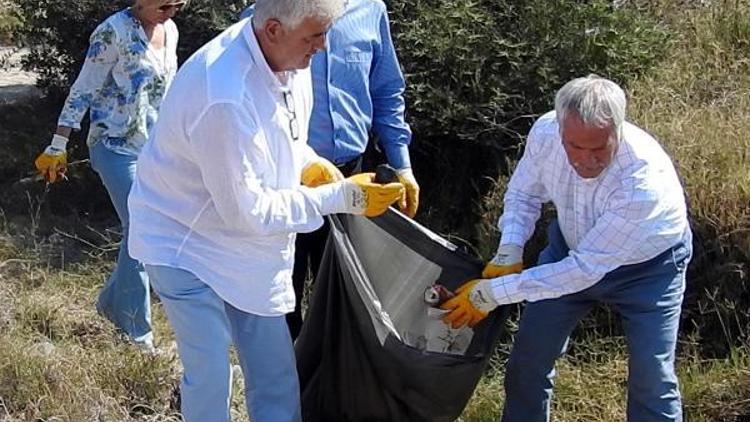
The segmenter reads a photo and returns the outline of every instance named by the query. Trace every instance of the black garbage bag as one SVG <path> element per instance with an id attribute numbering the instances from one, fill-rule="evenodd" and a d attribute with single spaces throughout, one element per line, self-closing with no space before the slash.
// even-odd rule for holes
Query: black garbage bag
<path id="1" fill-rule="evenodd" d="M 454 291 L 463 281 L 480 276 L 482 265 L 477 259 L 459 250 L 452 244 L 399 213 L 389 210 L 385 215 L 371 219 L 357 216 L 339 215 L 330 218 L 331 230 L 302 330 L 295 346 L 301 390 L 303 421 L 452 421 L 460 416 L 487 364 L 495 342 L 503 329 L 507 311 L 501 307 L 475 327 L 454 330 L 440 321 L 441 311 L 424 302 L 425 290 L 437 282 Z"/>

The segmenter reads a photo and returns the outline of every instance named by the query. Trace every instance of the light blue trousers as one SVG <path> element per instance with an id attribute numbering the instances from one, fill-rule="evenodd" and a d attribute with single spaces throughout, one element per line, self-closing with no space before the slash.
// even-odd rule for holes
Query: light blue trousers
<path id="1" fill-rule="evenodd" d="M 127 198 L 134 180 L 137 156 L 112 152 L 100 142 L 89 149 L 92 168 L 98 173 L 108 193 L 119 218 L 122 228 L 122 239 L 115 268 L 98 296 L 97 311 L 112 322 L 137 343 L 145 344 L 149 346 L 153 344 L 153 336 L 151 328 L 151 319 L 149 285 L 148 277 L 142 264 L 129 256 L 127 235 L 129 223 L 129 216 L 127 206 Z"/>
<path id="2" fill-rule="evenodd" d="M 237 351 L 244 376 L 248 412 L 253 422 L 296 422 L 301 420 L 299 385 L 293 346 L 284 316 L 264 317 L 244 312 L 223 301 L 210 287 L 188 271 L 171 267 L 146 265 L 154 289 L 159 296 L 176 337 L 179 353 L 184 369 L 181 385 L 181 409 L 185 422 L 225 422 L 230 420 L 231 375 L 229 349 L 232 341 Z"/>
<path id="3" fill-rule="evenodd" d="M 629 352 L 629 363 L 627 417 L 630 422 L 669 421 L 682 421 L 682 406 L 674 364 L 676 340 L 685 284 L 685 271 L 692 254 L 691 235 L 689 231 L 682 242 L 647 262 L 621 267 L 609 273 L 599 282 L 586 290 L 556 299 L 546 300 L 527 304 L 521 318 L 519 330 L 507 366 L 505 381 L 506 401 L 502 421 L 507 422 L 533 422 L 549 420 L 555 372 L 554 368 L 555 360 L 566 351 L 570 334 L 579 321 L 598 303 L 607 303 L 621 315 Z M 539 265 L 562 260 L 569 251 L 558 225 L 555 221 L 548 229 L 549 244 L 539 257 Z"/>

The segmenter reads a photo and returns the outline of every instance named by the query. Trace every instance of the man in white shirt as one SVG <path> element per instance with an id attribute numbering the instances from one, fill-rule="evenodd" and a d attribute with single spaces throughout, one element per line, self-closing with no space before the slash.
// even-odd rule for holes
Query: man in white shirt
<path id="1" fill-rule="evenodd" d="M 555 110 L 539 118 L 530 131 L 524 154 L 510 181 L 504 199 L 504 210 L 498 224 L 502 234 L 498 251 L 482 272 L 483 279 L 469 281 L 458 289 L 458 295 L 443 306 L 451 311 L 444 320 L 454 326 L 474 325 L 499 305 L 528 301 L 509 361 L 505 379 L 506 397 L 503 421 L 549 421 L 555 361 L 566 349 L 570 333 L 583 316 L 597 303 L 608 303 L 621 315 L 629 349 L 628 416 L 629 421 L 682 420 L 681 400 L 674 368 L 674 355 L 687 266 L 692 250 L 684 192 L 671 160 L 650 134 L 625 121 L 626 95 L 616 83 L 593 75 L 569 81 L 556 95 Z M 548 229 L 548 245 L 539 258 L 538 266 L 522 271 L 523 246 L 532 235 L 543 204 L 552 201 L 558 216 Z"/>
<path id="2" fill-rule="evenodd" d="M 284 316 L 295 308 L 292 278 L 295 232 L 310 232 L 322 226 L 324 216 L 338 212 L 377 216 L 405 194 L 401 183 L 375 184 L 372 174 L 360 174 L 344 180 L 334 165 L 317 156 L 306 143 L 312 102 L 311 76 L 308 67 L 313 54 L 324 47 L 327 29 L 343 11 L 345 0 L 257 0 L 255 17 L 232 26 L 199 50 L 180 69 L 162 105 L 159 120 L 141 154 L 135 182 L 129 198 L 131 255 L 143 262 L 175 332 L 184 371 L 181 387 L 183 416 L 186 421 L 228 421 L 231 380 L 229 347 L 234 342 L 245 377 L 248 410 L 253 421 L 300 421 L 299 389 L 293 347 Z M 301 179 L 309 182 L 315 188 L 301 185 Z"/>

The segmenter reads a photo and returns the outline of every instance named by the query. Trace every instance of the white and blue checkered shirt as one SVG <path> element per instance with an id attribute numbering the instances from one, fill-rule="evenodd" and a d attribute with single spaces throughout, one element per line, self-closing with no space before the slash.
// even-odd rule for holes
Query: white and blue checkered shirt
<path id="1" fill-rule="evenodd" d="M 653 137 L 634 125 L 624 122 L 622 138 L 615 156 L 609 166 L 595 179 L 582 179 L 569 163 L 562 144 L 556 114 L 552 111 L 539 118 L 531 129 L 523 156 L 510 180 L 504 199 L 504 209 L 498 225 L 502 233 L 501 243 L 523 246 L 532 234 L 543 204 L 551 201 L 555 206 L 560 229 L 570 250 L 569 255 L 560 261 L 531 268 L 520 273 L 493 279 L 493 293 L 500 304 L 556 298 L 583 290 L 595 284 L 609 272 L 621 266 L 645 262 L 680 242 L 688 228 L 685 195 L 671 160 Z"/>

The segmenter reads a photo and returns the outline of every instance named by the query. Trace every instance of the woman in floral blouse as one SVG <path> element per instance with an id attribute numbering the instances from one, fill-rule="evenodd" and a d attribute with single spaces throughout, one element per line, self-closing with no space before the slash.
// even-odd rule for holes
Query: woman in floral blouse
<path id="1" fill-rule="evenodd" d="M 186 4 L 186 0 L 135 0 L 132 6 L 113 14 L 97 27 L 90 38 L 90 43 L 84 64 L 70 91 L 58 121 L 58 126 L 51 143 L 35 161 L 35 165 L 49 183 L 64 177 L 66 165 L 66 146 L 71 130 L 80 128 L 80 122 L 88 109 L 91 123 L 87 139 L 92 167 L 100 176 L 109 194 L 122 225 L 123 237 L 116 267 L 99 295 L 97 310 L 131 338 L 137 344 L 149 350 L 153 349 L 153 335 L 151 329 L 149 282 L 143 266 L 128 255 L 127 240 L 128 220 L 127 197 L 135 175 L 137 157 L 158 114 L 159 106 L 176 72 L 177 66 L 176 48 L 178 40 L 178 31 L 171 18 Z"/>

